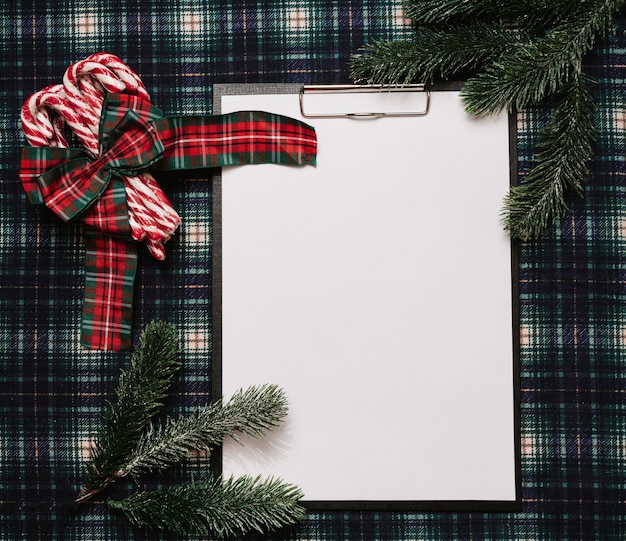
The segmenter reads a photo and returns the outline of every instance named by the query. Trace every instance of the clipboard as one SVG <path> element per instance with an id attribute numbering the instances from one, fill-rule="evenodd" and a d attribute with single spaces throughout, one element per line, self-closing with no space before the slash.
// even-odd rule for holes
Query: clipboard
<path id="1" fill-rule="evenodd" d="M 500 226 L 501 201 L 517 174 L 515 117 L 501 116 L 476 119 L 465 114 L 456 85 L 403 92 L 326 92 L 321 102 L 301 85 L 249 84 L 214 86 L 214 114 L 253 108 L 288 115 L 313 125 L 318 133 L 318 167 L 294 168 L 266 165 L 224 169 L 213 179 L 213 392 L 216 398 L 252 384 L 275 383 L 285 389 L 291 408 L 285 423 L 262 440 L 227 441 L 215 455 L 214 467 L 224 475 L 274 476 L 300 486 L 305 495 L 303 505 L 311 510 L 510 511 L 521 509 L 519 389 L 519 328 L 517 248 Z M 378 115 L 384 108 L 398 115 Z"/>

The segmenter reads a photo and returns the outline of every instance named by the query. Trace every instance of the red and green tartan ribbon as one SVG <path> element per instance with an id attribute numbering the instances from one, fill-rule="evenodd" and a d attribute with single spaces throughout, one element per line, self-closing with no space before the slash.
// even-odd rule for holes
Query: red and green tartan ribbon
<path id="1" fill-rule="evenodd" d="M 244 111 L 214 116 L 164 117 L 161 111 L 143 98 L 127 94 L 109 94 L 105 100 L 99 130 L 100 155 L 95 158 L 84 150 L 72 148 L 23 147 L 20 168 L 20 178 L 30 203 L 44 203 L 65 222 L 79 219 L 85 223 L 85 286 L 81 328 L 81 343 L 88 348 L 112 350 L 130 349 L 132 345 L 132 303 L 138 256 L 136 243 L 131 236 L 126 192 L 123 179 L 124 175 L 136 175 L 149 170 L 180 170 L 263 163 L 290 165 L 315 165 L 317 143 L 315 131 L 311 126 L 289 117 L 260 111 Z"/>

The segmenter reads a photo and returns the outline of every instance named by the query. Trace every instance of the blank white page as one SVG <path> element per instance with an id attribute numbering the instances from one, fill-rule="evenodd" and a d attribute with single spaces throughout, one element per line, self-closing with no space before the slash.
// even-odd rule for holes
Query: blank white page
<path id="1" fill-rule="evenodd" d="M 504 115 L 476 119 L 466 114 L 457 91 L 433 92 L 429 115 L 417 118 L 351 119 L 302 119 L 296 95 L 222 95 L 221 112 L 255 109 L 288 115 L 314 125 L 318 136 L 317 168 L 262 165 L 224 168 L 222 174 L 222 387 L 226 399 L 237 389 L 263 383 L 279 383 L 290 400 L 290 412 L 284 424 L 260 440 L 226 441 L 223 450 L 223 474 L 273 475 L 302 487 L 307 501 L 445 501 L 512 501 L 516 499 L 515 410 L 511 244 L 499 218 L 510 177 L 508 118 Z M 374 93 L 357 107 L 377 110 L 386 96 Z"/>

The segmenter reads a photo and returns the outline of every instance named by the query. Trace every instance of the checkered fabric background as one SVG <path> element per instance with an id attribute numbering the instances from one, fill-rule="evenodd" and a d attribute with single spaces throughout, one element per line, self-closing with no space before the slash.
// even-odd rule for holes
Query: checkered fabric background
<path id="1" fill-rule="evenodd" d="M 155 104 L 170 115 L 211 113 L 212 84 L 230 82 L 348 82 L 348 56 L 372 38 L 400 38 L 409 31 L 399 0 L 268 0 L 261 1 L 187 0 L 171 2 L 83 0 L 71 1 L 0 0 L 0 540 L 36 540 L 154 540 L 171 538 L 135 529 L 100 502 L 77 507 L 72 503 L 80 484 L 80 465 L 87 455 L 86 445 L 129 354 L 86 351 L 78 343 L 83 282 L 83 239 L 80 227 L 63 225 L 46 210 L 28 205 L 17 179 L 18 152 L 24 143 L 19 126 L 19 109 L 25 97 L 49 84 L 60 82 L 66 66 L 96 51 L 109 51 L 121 57 L 142 76 Z M 618 20 L 614 32 L 587 57 L 587 70 L 595 79 L 599 136 L 585 199 L 572 201 L 571 212 L 540 240 L 522 247 L 520 272 L 522 333 L 521 388 L 523 512 L 513 514 L 439 513 L 310 513 L 302 523 L 271 538 L 318 540 L 615 540 L 626 539 L 626 379 L 624 369 L 626 289 L 625 116 L 626 23 Z M 135 302 L 135 330 L 157 317 L 173 322 L 180 331 L 185 365 L 168 406 L 171 412 L 185 411 L 210 400 L 211 312 L 210 268 L 211 194 L 208 176 L 162 175 L 159 179 L 185 221 L 180 232 L 168 245 L 167 262 L 159 263 L 142 253 Z M 520 169 L 525 167 L 548 110 L 534 109 L 519 115 Z M 205 466 L 193 463 L 168 475 L 170 479 L 190 478 Z M 121 487 L 113 496 L 126 494 L 129 487 Z"/>

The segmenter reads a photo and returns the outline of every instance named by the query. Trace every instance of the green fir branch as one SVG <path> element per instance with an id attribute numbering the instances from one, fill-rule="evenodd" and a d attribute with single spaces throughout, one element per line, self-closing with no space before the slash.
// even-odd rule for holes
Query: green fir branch
<path id="1" fill-rule="evenodd" d="M 188 485 L 175 486 L 162 491 L 138 492 L 123 500 L 108 502 L 111 507 L 123 511 L 130 521 L 137 526 L 159 529 L 181 535 L 193 534 L 202 536 L 215 535 L 219 537 L 245 533 L 255 530 L 264 533 L 298 521 L 304 516 L 305 510 L 297 503 L 303 495 L 299 488 L 272 478 L 265 480 L 245 476 L 237 479 L 217 480 Z"/>
<path id="2" fill-rule="evenodd" d="M 567 208 L 565 196 L 570 191 L 582 196 L 584 183 L 588 173 L 588 163 L 592 156 L 592 145 L 595 131 L 593 123 L 594 103 L 591 93 L 581 78 L 577 77 L 564 88 L 563 95 L 543 133 L 543 140 L 538 147 L 537 163 L 527 176 L 523 184 L 512 188 L 505 201 L 504 225 L 513 237 L 523 239 L 537 236 L 554 220 L 559 218 Z"/>
<path id="3" fill-rule="evenodd" d="M 525 34 L 497 24 L 488 25 L 477 23 L 471 26 L 459 25 L 450 30 L 434 30 L 427 28 L 417 28 L 413 40 L 375 41 L 363 48 L 362 54 L 356 55 L 351 59 L 351 73 L 356 82 L 399 85 L 417 81 L 426 83 L 456 77 L 460 74 L 482 69 L 502 56 L 528 44 L 530 38 Z"/>
<path id="4" fill-rule="evenodd" d="M 364 47 L 360 54 L 351 57 L 351 76 L 356 84 L 377 84 L 398 85 L 409 84 L 421 78 L 419 56 L 420 50 L 415 41 L 403 40 L 388 41 L 384 40 L 375 40 Z"/>
<path id="5" fill-rule="evenodd" d="M 188 458 L 190 451 L 197 450 L 211 450 L 228 436 L 236 438 L 238 433 L 255 437 L 259 437 L 280 423 L 287 413 L 287 400 L 283 390 L 276 385 L 252 386 L 245 391 L 239 390 L 225 406 L 219 401 L 191 415 L 167 419 L 163 425 L 157 427 L 152 426 L 146 431 L 133 452 L 117 473 L 117 477 L 134 476 L 155 471 L 161 471 Z"/>
<path id="6" fill-rule="evenodd" d="M 148 324 L 139 346 L 132 355 L 130 370 L 122 372 L 116 392 L 117 401 L 109 404 L 102 429 L 98 432 L 86 471 L 85 480 L 77 502 L 83 502 L 125 477 L 158 471 L 187 459 L 192 450 L 210 450 L 227 436 L 237 439 L 240 433 L 258 438 L 280 423 L 287 413 L 287 400 L 283 391 L 276 385 L 255 386 L 236 392 L 226 404 L 218 401 L 192 415 L 166 419 L 162 425 L 155 425 L 151 420 L 162 405 L 174 374 L 179 367 L 177 334 L 173 326 L 158 321 Z M 238 479 L 213 480 L 202 483 L 176 486 L 161 491 L 137 493 L 122 501 L 109 501 L 110 507 L 123 510 L 133 523 L 183 534 L 196 533 L 222 536 L 254 530 L 267 531 L 295 522 L 304 516 L 304 509 L 297 504 L 302 495 L 299 488 L 278 480 L 243 477 Z"/>
<path id="7" fill-rule="evenodd" d="M 472 18 L 481 18 L 481 20 L 497 19 L 511 15 L 511 9 L 516 16 L 519 11 L 519 2 L 503 0 L 409 0 L 405 4 L 404 11 L 405 15 L 422 25 L 441 25 L 454 24 Z"/>
<path id="8" fill-rule="evenodd" d="M 117 472 L 131 454 L 166 396 L 174 374 L 179 368 L 178 355 L 179 351 L 177 334 L 174 326 L 163 322 L 156 321 L 149 324 L 142 335 L 140 347 L 132 353 L 130 370 L 121 373 L 118 386 L 115 392 L 118 401 L 109 404 L 102 429 L 97 433 L 85 475 L 84 484 L 77 501 L 84 501 L 99 492 L 118 479 Z"/>
<path id="9" fill-rule="evenodd" d="M 538 30 L 554 24 L 584 10 L 588 11 L 595 0 L 551 0 L 547 9 L 546 0 L 405 0 L 404 14 L 421 25 L 439 26 L 454 25 L 460 23 L 471 23 L 475 21 L 490 22 L 505 21 L 519 28 L 534 29 Z"/>
<path id="10" fill-rule="evenodd" d="M 548 31 L 543 38 L 538 39 L 532 44 L 518 49 L 515 53 L 502 57 L 465 83 L 462 93 L 468 113 L 477 115 L 495 113 L 505 110 L 523 109 L 539 102 L 558 91 L 571 80 L 575 73 L 579 71 L 582 58 L 592 47 L 597 36 L 606 31 L 614 15 L 624 4 L 624 0 L 604 0 L 592 11 L 583 13 Z"/>

